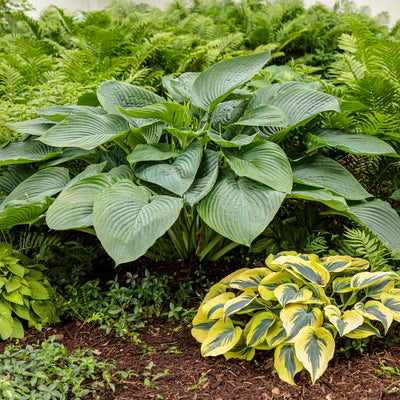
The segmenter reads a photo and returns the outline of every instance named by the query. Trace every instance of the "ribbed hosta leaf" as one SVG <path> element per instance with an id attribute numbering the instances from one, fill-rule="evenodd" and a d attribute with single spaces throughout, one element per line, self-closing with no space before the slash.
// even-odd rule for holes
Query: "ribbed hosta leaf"
<path id="1" fill-rule="evenodd" d="M 319 188 L 307 186 L 306 185 L 296 184 L 293 189 L 291 195 L 292 197 L 314 201 L 318 201 L 336 210 L 345 211 L 349 208 L 345 200 L 342 196 L 336 195 L 328 189 Z"/>
<path id="2" fill-rule="evenodd" d="M 183 74 L 176 78 L 171 78 L 173 77 L 167 76 L 163 77 L 162 84 L 173 97 L 176 102 L 180 103 L 184 101 L 189 99 L 190 95 L 189 96 L 190 89 L 196 79 L 200 73 L 196 72 L 188 72 Z"/>
<path id="3" fill-rule="evenodd" d="M 55 125 L 55 123 L 46 119 L 42 118 L 38 118 L 36 119 L 19 122 L 6 124 L 7 127 L 18 133 L 39 136 L 46 132 L 50 128 Z"/>
<path id="4" fill-rule="evenodd" d="M 49 206 L 52 202 L 52 199 L 49 197 L 46 197 L 34 202 L 20 206 L 3 209 L 0 210 L 0 229 L 9 228 L 16 225 L 27 224 L 32 222 L 38 218 Z"/>
<path id="5" fill-rule="evenodd" d="M 376 234 L 381 241 L 390 249 L 394 251 L 400 251 L 400 217 L 392 207 L 386 202 L 379 200 L 375 200 L 371 202 L 364 202 L 358 205 L 351 206 L 349 212 L 348 212 L 350 216 L 368 227 L 372 232 Z"/>
<path id="6" fill-rule="evenodd" d="M 162 135 L 163 130 L 166 126 L 166 124 L 162 122 L 157 121 L 135 128 L 131 128 L 131 132 L 128 138 L 129 143 L 133 149 L 137 144 L 154 143 L 158 143 Z"/>
<path id="7" fill-rule="evenodd" d="M 47 145 L 31 139 L 29 139 L 24 141 L 20 140 L 13 141 L 6 146 L 7 147 L 0 148 L 0 166 L 12 164 L 21 164 L 41 161 L 49 159 L 56 156 L 56 155 L 61 154 L 61 150 Z"/>
<path id="8" fill-rule="evenodd" d="M 78 147 L 89 150 L 98 146 L 119 136 L 129 130 L 128 123 L 122 117 L 115 115 L 99 115 L 85 111 L 75 113 L 56 125 L 37 139 L 42 142 L 51 145 L 65 147 Z"/>
<path id="9" fill-rule="evenodd" d="M 76 160 L 83 160 L 89 162 L 95 162 L 99 157 L 99 152 L 94 149 L 92 150 L 88 150 L 77 148 L 67 148 L 62 151 L 62 153 L 41 165 L 40 168 L 44 168 L 61 164 L 69 161 Z"/>
<path id="10" fill-rule="evenodd" d="M 167 143 L 158 143 L 156 144 L 141 144 L 137 145 L 131 154 L 127 157 L 128 163 L 132 164 L 143 161 L 161 161 L 176 157 L 183 152 L 175 148 L 171 145 Z"/>
<path id="11" fill-rule="evenodd" d="M 81 173 L 77 175 L 67 183 L 61 192 L 62 193 L 63 192 L 69 187 L 73 185 L 79 181 L 85 178 L 100 174 L 106 166 L 106 162 L 101 163 L 97 164 L 92 164 L 86 167 Z"/>
<path id="12" fill-rule="evenodd" d="M 130 117 L 144 119 L 148 118 L 151 119 L 155 119 L 167 123 L 169 126 L 180 129 L 181 128 L 185 128 L 189 126 L 191 122 L 191 118 L 187 109 L 180 104 L 163 102 L 164 103 L 159 103 L 153 104 L 140 108 L 126 110 L 122 108 L 117 109 L 123 114 Z"/>
<path id="13" fill-rule="evenodd" d="M 320 155 L 313 156 L 304 158 L 292 164 L 292 168 L 294 181 L 308 185 L 325 188 L 339 194 L 347 199 L 356 200 L 361 200 L 372 196 L 359 184 L 359 183 L 353 176 L 353 175 L 337 162 L 327 157 Z"/>
<path id="14" fill-rule="evenodd" d="M 268 186 L 278 191 L 289 193 L 292 187 L 292 176 L 290 164 L 283 150 L 275 143 L 264 141 L 260 141 L 255 143 L 245 146 L 240 149 L 222 149 L 223 153 L 232 169 L 238 176 L 244 176 Z"/>
<path id="15" fill-rule="evenodd" d="M 203 153 L 203 156 L 201 162 L 194 180 L 192 184 L 186 192 L 184 193 L 183 198 L 192 206 L 196 203 L 203 199 L 211 190 L 214 186 L 216 182 L 218 175 L 218 155 L 214 151 L 206 149 Z"/>
<path id="16" fill-rule="evenodd" d="M 154 243 L 160 237 L 169 229 L 178 217 L 182 206 L 182 199 L 165 196 L 151 196 L 151 192 L 147 188 L 137 186 L 128 180 L 122 180 L 101 192 L 95 199 L 93 214 L 93 222 L 97 235 L 106 251 L 114 260 L 116 264 L 132 261 L 143 255 Z"/>
<path id="17" fill-rule="evenodd" d="M 127 109 L 140 108 L 148 105 L 165 101 L 163 98 L 147 90 L 124 82 L 116 81 L 106 81 L 101 85 L 97 91 L 97 94 L 99 101 L 106 111 L 111 114 L 117 114 L 121 115 L 116 107 Z M 144 123 L 148 123 L 149 121 L 137 119 L 132 117 L 124 116 L 125 119 L 130 122 L 133 126 L 138 127 Z"/>
<path id="18" fill-rule="evenodd" d="M 230 140 L 227 140 L 223 138 L 219 135 L 215 133 L 211 132 L 206 133 L 212 141 L 216 143 L 223 148 L 235 148 L 244 146 L 250 144 L 255 141 L 259 141 L 259 136 L 258 134 L 248 135 L 238 135 Z"/>
<path id="19" fill-rule="evenodd" d="M 75 113 L 84 111 L 102 115 L 106 114 L 106 111 L 100 108 L 93 107 L 89 106 L 67 105 L 63 105 L 57 106 L 42 109 L 38 108 L 34 108 L 37 114 L 46 119 L 55 122 L 59 122 L 63 120 L 70 115 Z"/>
<path id="20" fill-rule="evenodd" d="M 190 97 L 192 104 L 207 111 L 213 109 L 231 93 L 236 88 L 246 82 L 260 70 L 270 58 L 270 51 L 266 52 L 228 59 L 220 62 L 208 68 L 197 77 L 190 90 Z"/>
<path id="21" fill-rule="evenodd" d="M 82 179 L 64 191 L 48 209 L 46 217 L 46 223 L 51 229 L 60 230 L 73 229 L 87 227 L 93 225 L 93 207 L 94 201 L 97 195 L 106 188 L 114 184 L 117 181 L 111 177 L 104 174 L 100 174 Z"/>
<path id="22" fill-rule="evenodd" d="M 264 105 L 248 111 L 240 118 L 233 125 L 254 126 L 273 126 L 275 127 L 286 128 L 290 123 L 289 117 L 279 108 L 274 106 L 268 105 Z"/>
<path id="23" fill-rule="evenodd" d="M 170 191 L 179 195 L 183 195 L 190 187 L 194 181 L 197 172 L 202 158 L 203 149 L 202 146 L 198 140 L 194 140 L 173 162 L 172 164 L 166 164 L 144 165 L 139 167 L 135 170 L 135 174 L 139 179 L 156 184 Z"/>
<path id="24" fill-rule="evenodd" d="M 53 195 L 61 191 L 70 179 L 68 170 L 66 168 L 56 167 L 44 169 L 34 174 L 22 182 L 9 194 L 1 205 L 2 208 L 11 204 L 19 203 L 19 205 L 32 203 L 42 199 L 44 197 Z"/>
<path id="25" fill-rule="evenodd" d="M 14 165 L 9 165 L 0 175 L 0 193 L 4 193 L 6 195 L 10 194 L 18 185 L 30 176 L 34 174 L 37 171 L 31 166 L 18 164 Z"/>
<path id="26" fill-rule="evenodd" d="M 263 185 L 245 178 L 237 178 L 233 173 L 228 170 L 221 170 L 216 184 L 208 196 L 199 203 L 198 210 L 200 217 L 213 229 L 219 233 L 235 242 L 250 246 L 251 242 L 266 228 L 278 210 L 286 194 L 270 189 Z"/>
<path id="27" fill-rule="evenodd" d="M 353 154 L 366 155 L 379 155 L 394 156 L 398 157 L 398 155 L 391 145 L 374 136 L 360 133 L 356 133 L 344 130 L 334 129 L 318 129 L 309 136 L 312 143 L 315 138 L 318 142 L 315 147 L 328 146 L 336 147 L 337 148 Z"/>

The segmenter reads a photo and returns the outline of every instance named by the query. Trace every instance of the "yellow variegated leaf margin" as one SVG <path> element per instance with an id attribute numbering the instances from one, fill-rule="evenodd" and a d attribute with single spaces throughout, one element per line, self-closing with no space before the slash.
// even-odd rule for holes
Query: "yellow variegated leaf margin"
<path id="1" fill-rule="evenodd" d="M 384 306 L 388 308 L 392 313 L 395 321 L 400 322 L 400 295 L 398 294 L 391 294 L 385 293 L 381 295 L 381 300 Z"/>
<path id="2" fill-rule="evenodd" d="M 308 289 L 299 289 L 298 285 L 290 283 L 286 283 L 288 284 L 283 284 L 277 287 L 274 291 L 275 296 L 279 302 L 283 307 L 290 303 L 304 303 L 311 299 L 313 293 Z"/>
<path id="3" fill-rule="evenodd" d="M 316 328 L 322 326 L 324 319 L 322 311 L 318 308 L 314 308 L 310 311 L 308 311 L 308 307 L 306 305 L 298 304 L 289 304 L 281 310 L 280 315 L 281 320 L 284 327 L 286 331 L 289 336 L 288 340 L 292 341 L 296 340 L 296 336 L 303 327 L 308 326 L 314 327 Z"/>
<path id="4" fill-rule="evenodd" d="M 197 313 L 192 322 L 193 327 L 191 331 L 192 336 L 199 342 L 202 343 L 206 340 L 209 331 L 214 324 L 215 324 L 216 320 L 209 320 L 204 312 L 202 307 L 200 307 Z"/>
<path id="5" fill-rule="evenodd" d="M 231 283 L 232 279 L 244 272 L 250 270 L 249 268 L 242 268 L 238 270 L 237 270 L 220 280 L 219 284 L 222 284 L 227 286 Z"/>
<path id="6" fill-rule="evenodd" d="M 277 318 L 271 311 L 267 310 L 268 311 L 257 312 L 251 319 L 248 323 L 246 327 L 246 342 L 248 346 L 252 347 L 256 346 L 261 343 L 266 339 L 267 333 L 270 328 Z"/>
<path id="7" fill-rule="evenodd" d="M 388 293 L 394 295 L 400 295 L 400 288 L 390 288 L 392 289 L 388 290 Z"/>
<path id="8" fill-rule="evenodd" d="M 286 271 L 281 272 L 273 272 L 264 278 L 262 280 L 259 285 L 258 290 L 260 295 L 263 299 L 268 301 L 275 299 L 274 290 L 282 284 L 287 283 L 293 283 L 298 285 L 302 285 L 302 281 L 293 276 L 292 274 Z"/>
<path id="9" fill-rule="evenodd" d="M 393 315 L 390 309 L 384 306 L 381 302 L 374 300 L 370 300 L 364 305 L 363 303 L 359 302 L 354 305 L 354 309 L 360 314 L 365 317 L 371 320 L 375 320 L 380 321 L 383 325 L 385 330 L 385 334 L 386 334 L 390 326 L 393 321 Z"/>
<path id="10" fill-rule="evenodd" d="M 336 273 L 344 271 L 348 267 L 350 266 L 352 261 L 352 257 L 348 256 L 341 256 L 338 255 L 334 256 L 330 256 L 323 260 L 322 264 L 329 272 L 333 272 Z"/>
<path id="11" fill-rule="evenodd" d="M 321 286 L 326 286 L 330 279 L 330 275 L 326 268 L 323 267 L 320 263 L 315 261 L 303 260 L 302 258 L 294 256 L 284 256 L 274 260 L 274 264 L 279 264 L 283 268 L 287 269 L 288 268 L 292 270 L 301 276 L 314 283 Z"/>
<path id="12" fill-rule="evenodd" d="M 213 298 L 221 294 L 225 293 L 227 288 L 226 287 L 225 285 L 218 283 L 211 287 L 209 291 L 204 298 L 202 304 L 204 304 L 206 303 Z"/>
<path id="13" fill-rule="evenodd" d="M 310 261 L 319 262 L 319 258 L 318 255 L 314 254 L 304 254 L 300 253 L 296 255 L 303 260 Z"/>
<path id="14" fill-rule="evenodd" d="M 282 321 L 278 319 L 275 322 L 272 326 L 268 331 L 266 338 L 267 345 L 271 348 L 273 348 L 281 344 L 286 340 L 288 336 L 284 327 L 283 326 Z"/>
<path id="15" fill-rule="evenodd" d="M 295 342 L 295 352 L 298 359 L 309 372 L 313 383 L 323 374 L 334 354 L 335 346 L 335 341 L 331 333 L 326 329 L 322 327 L 315 328 L 310 326 L 305 326 L 300 331 Z"/>
<path id="16" fill-rule="evenodd" d="M 369 269 L 370 265 L 368 261 L 362 258 L 352 258 L 351 265 L 346 269 L 354 271 L 359 271 Z"/>
<path id="17" fill-rule="evenodd" d="M 223 318 L 223 309 L 226 302 L 235 297 L 235 294 L 232 292 L 226 292 L 215 297 L 203 304 L 202 307 L 203 311 L 206 315 L 208 319 L 218 319 Z"/>
<path id="18" fill-rule="evenodd" d="M 354 330 L 345 335 L 347 337 L 353 339 L 361 339 L 366 338 L 370 336 L 375 335 L 379 337 L 381 336 L 379 330 L 372 325 L 369 320 L 369 319 L 364 317 L 364 321 L 363 324 Z"/>
<path id="19" fill-rule="evenodd" d="M 244 290 L 245 289 L 257 289 L 259 284 L 263 278 L 271 273 L 271 270 L 267 268 L 262 267 L 260 268 L 254 268 L 247 271 L 243 272 L 232 279 L 230 283 L 230 287 L 236 289 Z"/>
<path id="20" fill-rule="evenodd" d="M 333 305 L 329 305 L 324 308 L 325 313 L 329 320 L 335 327 L 338 331 L 341 337 L 354 330 L 363 324 L 364 318 L 358 312 L 354 310 L 346 311 L 342 314 L 339 308 Z"/>
<path id="21" fill-rule="evenodd" d="M 324 289 L 318 285 L 315 284 L 311 282 L 307 284 L 308 289 L 312 292 L 313 296 L 312 297 L 309 301 L 308 303 L 311 304 L 316 304 L 314 303 L 329 305 L 331 302 L 329 298 L 326 294 Z"/>
<path id="22" fill-rule="evenodd" d="M 279 271 L 282 269 L 280 265 L 281 264 L 275 264 L 274 261 L 280 257 L 287 256 L 297 256 L 298 253 L 294 251 L 284 251 L 286 252 L 281 252 L 275 255 L 271 254 L 269 255 L 265 261 L 266 266 L 270 268 L 271 270 L 275 271 Z"/>
<path id="23" fill-rule="evenodd" d="M 390 276 L 396 279 L 397 275 L 393 272 L 384 272 L 380 271 L 378 272 L 362 272 L 357 274 L 352 277 L 350 282 L 351 288 L 355 289 L 359 289 L 363 288 L 368 287 Z"/>
<path id="24" fill-rule="evenodd" d="M 244 292 L 237 297 L 231 299 L 226 302 L 223 309 L 223 318 L 225 319 L 230 315 L 238 312 L 245 307 L 255 299 L 257 295 L 254 291 L 250 289 L 246 289 Z"/>
<path id="25" fill-rule="evenodd" d="M 232 349 L 225 353 L 224 352 L 224 357 L 228 360 L 232 358 L 241 359 L 249 361 L 254 357 L 255 353 L 255 348 L 251 347 L 248 347 L 246 343 L 246 339 L 243 333 L 242 334 L 240 338 L 240 339 Z"/>
<path id="26" fill-rule="evenodd" d="M 290 344 L 281 344 L 275 349 L 274 356 L 274 366 L 278 374 L 280 379 L 292 385 L 296 385 L 294 381 L 295 375 L 303 369 L 303 365 L 296 356 L 295 351 L 294 345 Z"/>
<path id="27" fill-rule="evenodd" d="M 385 278 L 375 284 L 374 284 L 370 286 L 366 289 L 368 297 L 370 297 L 376 300 L 380 300 L 382 294 L 385 293 L 391 293 L 394 287 L 395 283 L 394 279 L 391 277 L 387 278 Z"/>
<path id="28" fill-rule="evenodd" d="M 218 321 L 213 325 L 208 334 L 206 340 L 202 344 L 201 348 L 201 352 L 202 356 L 216 356 L 221 355 L 233 349 L 240 339 L 242 334 L 242 329 L 239 327 L 234 327 L 232 322 L 229 317 L 225 322 L 222 319 Z"/>
<path id="29" fill-rule="evenodd" d="M 353 290 L 351 287 L 351 277 L 337 277 L 332 283 L 332 288 L 334 292 L 339 293 L 343 293 L 352 292 Z"/>

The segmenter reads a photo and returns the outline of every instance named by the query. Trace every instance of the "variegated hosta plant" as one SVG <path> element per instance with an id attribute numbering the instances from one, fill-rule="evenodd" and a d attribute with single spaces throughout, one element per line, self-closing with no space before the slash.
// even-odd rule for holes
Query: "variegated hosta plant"
<path id="1" fill-rule="evenodd" d="M 96 234 L 105 249 L 118 264 L 134 260 L 144 255 L 166 231 L 184 256 L 186 248 L 203 255 L 227 238 L 229 244 L 216 253 L 216 257 L 237 244 L 249 245 L 269 224 L 287 197 L 320 202 L 330 212 L 356 219 L 370 228 L 393 250 L 400 250 L 400 218 L 387 202 L 365 200 L 371 196 L 343 166 L 324 155 L 324 147 L 336 147 L 355 154 L 383 154 L 387 156 L 398 156 L 390 145 L 372 136 L 334 130 L 316 130 L 306 137 L 311 147 L 301 146 L 290 160 L 278 142 L 298 127 L 305 124 L 322 112 L 340 112 L 338 99 L 322 91 L 317 83 L 287 82 L 265 85 L 256 90 L 246 85 L 263 67 L 269 59 L 269 51 L 225 60 L 212 66 L 200 73 L 186 73 L 177 77 L 164 77 L 163 83 L 167 93 L 162 97 L 142 88 L 122 82 L 108 81 L 100 86 L 95 97 L 86 96 L 90 103 L 36 110 L 41 118 L 9 125 L 22 136 L 0 150 L 0 197 L 0 229 L 44 220 L 52 230 L 80 229 Z M 200 227 L 209 226 L 207 233 Z"/>
<path id="2" fill-rule="evenodd" d="M 334 354 L 336 336 L 358 339 L 386 334 L 394 319 L 400 323 L 400 289 L 395 288 L 399 276 L 393 272 L 370 272 L 368 260 L 346 256 L 333 256 L 321 258 L 313 254 L 298 254 L 294 252 L 285 252 L 267 257 L 266 267 L 239 270 L 231 274 L 212 287 L 205 297 L 193 321 L 192 335 L 201 343 L 202 356 L 213 356 L 224 355 L 226 359 L 235 358 L 250 360 L 255 356 L 256 350 L 274 350 L 274 366 L 281 379 L 295 385 L 294 376 L 304 368 L 310 373 L 313 384 L 323 374 Z"/>

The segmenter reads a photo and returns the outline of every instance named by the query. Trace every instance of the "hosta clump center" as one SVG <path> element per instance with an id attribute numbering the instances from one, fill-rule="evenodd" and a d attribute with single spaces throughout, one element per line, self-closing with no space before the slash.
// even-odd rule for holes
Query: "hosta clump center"
<path id="1" fill-rule="evenodd" d="M 393 321 L 400 321 L 400 289 L 394 288 L 399 278 L 395 272 L 370 272 L 368 260 L 346 256 L 333 256 L 320 258 L 313 254 L 298 254 L 294 252 L 285 252 L 267 257 L 266 267 L 241 269 L 231 274 L 212 287 L 201 304 L 193 322 L 192 334 L 201 344 L 202 356 L 213 356 L 224 355 L 227 359 L 234 358 L 250 360 L 255 356 L 256 350 L 274 350 L 274 365 L 281 379 L 295 385 L 294 379 L 296 374 L 305 368 L 310 374 L 313 383 L 323 374 L 334 354 L 336 336 L 358 339 L 386 334 Z"/>

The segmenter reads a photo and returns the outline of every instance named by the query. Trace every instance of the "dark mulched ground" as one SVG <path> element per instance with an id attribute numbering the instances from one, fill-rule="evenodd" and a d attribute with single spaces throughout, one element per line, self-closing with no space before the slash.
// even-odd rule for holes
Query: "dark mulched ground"
<path id="1" fill-rule="evenodd" d="M 42 332 L 28 331 L 25 339 L 20 340 L 20 344 L 32 343 L 56 335 L 56 342 L 63 343 L 69 350 L 93 348 L 100 359 L 114 362 L 117 371 L 133 370 L 137 375 L 126 379 L 120 384 L 120 376 L 116 376 L 114 380 L 116 387 L 115 393 L 109 391 L 102 399 L 135 400 L 157 399 L 172 400 L 188 399 L 199 400 L 286 400 L 290 399 L 315 400 L 329 400 L 400 399 L 400 392 L 389 394 L 390 390 L 400 386 L 400 376 L 389 379 L 376 376 L 375 372 L 380 366 L 380 359 L 386 360 L 386 365 L 400 368 L 400 346 L 385 347 L 383 343 L 375 340 L 363 354 L 357 352 L 348 360 L 342 354 L 335 357 L 322 377 L 312 386 L 308 372 L 303 371 L 296 378 L 297 386 L 292 386 L 282 382 L 274 372 L 272 355 L 260 352 L 252 362 L 233 360 L 226 361 L 223 357 L 211 358 L 202 358 L 200 354 L 200 345 L 191 337 L 190 328 L 164 319 L 146 319 L 144 327 L 138 330 L 138 338 L 142 342 L 134 343 L 129 337 L 121 338 L 111 334 L 107 336 L 104 330 L 78 321 L 63 326 L 44 328 Z M 124 267 L 142 273 L 145 268 L 176 277 L 176 281 L 193 279 L 194 265 L 153 266 L 146 261 L 139 265 Z M 219 263 L 212 266 L 205 266 L 208 279 L 216 281 L 242 265 L 227 265 Z M 152 382 L 153 387 L 144 386 L 146 368 L 152 361 L 154 365 L 151 371 L 153 376 L 168 369 L 168 374 Z M 104 280 L 114 277 L 115 271 L 122 275 L 125 269 L 120 267 L 116 270 L 102 271 Z M 202 377 L 207 378 L 197 389 L 193 388 Z M 0 344 L 1 353 L 10 341 L 5 341 Z"/>

